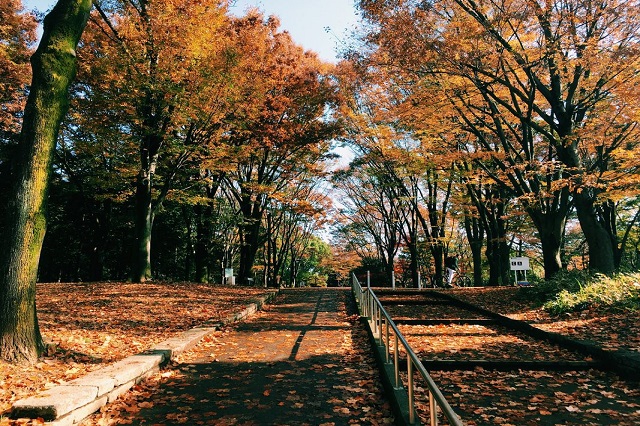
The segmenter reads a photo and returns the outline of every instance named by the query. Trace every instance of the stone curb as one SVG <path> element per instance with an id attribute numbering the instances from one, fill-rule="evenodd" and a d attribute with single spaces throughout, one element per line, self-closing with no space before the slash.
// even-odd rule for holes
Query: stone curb
<path id="1" fill-rule="evenodd" d="M 136 384 L 140 383 L 171 360 L 198 344 L 202 339 L 222 326 L 239 321 L 258 311 L 278 294 L 278 290 L 256 300 L 240 312 L 229 316 L 217 323 L 210 326 L 190 329 L 173 338 L 169 338 L 143 353 L 131 356 L 81 377 L 18 401 L 13 404 L 10 417 L 14 419 L 23 418 L 42 418 L 49 426 L 68 426 L 77 424 L 103 406 L 113 401 Z"/>

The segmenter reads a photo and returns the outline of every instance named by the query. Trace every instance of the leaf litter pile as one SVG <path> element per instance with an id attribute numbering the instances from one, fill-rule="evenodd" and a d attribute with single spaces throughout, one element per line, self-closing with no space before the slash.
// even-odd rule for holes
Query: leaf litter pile
<path id="1" fill-rule="evenodd" d="M 37 304 L 39 324 L 43 336 L 49 343 L 49 353 L 34 366 L 14 365 L 0 362 L 0 413 L 6 413 L 15 401 L 76 378 L 124 358 L 141 352 L 164 340 L 196 326 L 219 321 L 241 310 L 259 297 L 267 294 L 267 290 L 258 288 L 228 287 L 189 283 L 152 283 L 138 284 L 109 282 L 105 283 L 46 283 L 37 285 Z M 9 421 L 2 417 L 0 425 Z"/>
<path id="2" fill-rule="evenodd" d="M 399 325 L 400 330 L 419 357 L 424 360 L 477 361 L 494 362 L 494 369 L 480 363 L 473 368 L 433 369 L 430 373 L 447 400 L 468 425 L 504 424 L 509 425 L 640 425 L 640 393 L 637 382 L 626 381 L 612 373 L 585 368 L 568 371 L 555 371 L 546 364 L 538 369 L 499 368 L 501 362 L 508 361 L 536 362 L 591 361 L 589 357 L 499 326 L 479 322 L 474 324 L 432 323 L 425 325 Z M 449 293 L 455 297 L 512 318 L 527 321 L 542 329 L 565 334 L 575 339 L 590 340 L 605 348 L 615 350 L 640 351 L 638 339 L 640 328 L 632 313 L 590 310 L 553 317 L 519 296 L 517 288 L 450 289 Z M 387 309 L 393 318 L 430 319 L 483 319 L 478 315 L 453 306 L 436 302 L 428 305 L 391 304 Z M 418 387 L 418 409 L 422 418 L 428 419 L 428 402 L 423 389 Z"/>

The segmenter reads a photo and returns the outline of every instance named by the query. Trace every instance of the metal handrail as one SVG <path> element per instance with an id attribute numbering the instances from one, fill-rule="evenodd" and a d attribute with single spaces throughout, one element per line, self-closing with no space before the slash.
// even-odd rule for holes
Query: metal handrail
<path id="1" fill-rule="evenodd" d="M 415 424 L 414 368 L 426 384 L 428 390 L 430 418 L 430 424 L 434 426 L 438 424 L 437 410 L 438 406 L 451 425 L 460 426 L 464 425 L 442 394 L 422 363 L 405 339 L 371 288 L 364 290 L 353 273 L 352 289 L 356 298 L 361 315 L 368 318 L 374 336 L 380 344 L 384 346 L 386 362 L 394 364 L 395 382 L 396 389 L 402 388 L 400 377 L 399 358 L 399 343 L 403 346 L 407 354 L 407 373 L 408 377 L 407 384 L 409 419 L 410 424 Z M 392 331 L 394 339 L 393 350 L 393 361 L 391 359 L 390 335 Z M 384 325 L 384 335 L 382 331 Z"/>

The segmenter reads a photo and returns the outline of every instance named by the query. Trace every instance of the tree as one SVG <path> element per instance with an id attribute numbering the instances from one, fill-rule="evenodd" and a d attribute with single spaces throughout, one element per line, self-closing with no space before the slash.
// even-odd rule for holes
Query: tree
<path id="1" fill-rule="evenodd" d="M 80 106 L 94 112 L 100 111 L 104 120 L 94 122 L 92 127 L 94 136 L 110 145 L 117 144 L 117 149 L 129 159 L 129 166 L 124 177 L 135 176 L 135 221 L 132 275 L 133 281 L 142 282 L 152 278 L 151 263 L 151 244 L 154 219 L 178 180 L 178 174 L 188 168 L 200 175 L 193 158 L 204 154 L 217 140 L 228 105 L 226 99 L 233 96 L 224 91 L 233 85 L 228 73 L 234 59 L 226 54 L 227 26 L 226 3 L 221 1 L 207 2 L 138 0 L 107 3 L 100 7 L 89 28 L 89 37 L 81 52 L 86 64 L 83 68 L 83 84 L 78 87 Z M 135 165 L 130 161 L 137 158 Z"/>
<path id="2" fill-rule="evenodd" d="M 314 53 L 304 51 L 292 41 L 288 33 L 278 32 L 279 22 L 273 17 L 265 20 L 262 15 L 254 11 L 234 23 L 238 44 L 234 54 L 238 61 L 238 66 L 245 75 L 244 95 L 226 134 L 227 154 L 224 158 L 224 189 L 236 205 L 243 219 L 240 229 L 240 260 L 238 279 L 243 283 L 253 278 L 253 268 L 259 248 L 266 242 L 262 224 L 270 199 L 279 197 L 288 185 L 309 172 L 320 173 L 318 167 L 328 154 L 329 142 L 339 131 L 339 125 L 326 114 L 326 110 L 335 100 L 335 87 L 329 78 L 327 65 L 322 63 Z"/>
<path id="3" fill-rule="evenodd" d="M 23 12 L 21 0 L 7 0 L 0 5 L 0 31 L 0 106 L 0 143 L 17 142 L 20 129 L 21 115 L 24 109 L 27 93 L 26 87 L 30 80 L 29 58 L 33 52 L 31 47 L 36 39 L 35 31 L 37 24 L 34 16 Z"/>
<path id="4" fill-rule="evenodd" d="M 36 37 L 35 31 L 37 23 L 33 16 L 22 11 L 22 4 L 20 0 L 11 0 L 1 3 L 0 8 L 0 38 L 0 192 L 6 194 L 9 190 L 8 185 L 9 179 L 5 177 L 9 170 L 11 154 L 18 142 L 22 115 L 28 92 L 27 86 L 30 81 L 31 73 L 29 63 L 29 58 L 33 52 L 32 45 L 35 41 Z M 0 206 L 0 217 L 4 216 L 4 206 Z M 3 231 L 0 224 L 0 236 Z"/>
<path id="5" fill-rule="evenodd" d="M 359 2 L 366 18 L 378 24 L 367 39 L 383 53 L 378 56 L 399 75 L 408 76 L 404 81 L 410 92 L 423 91 L 429 95 L 419 98 L 432 104 L 446 100 L 459 110 L 460 123 L 482 143 L 474 150 L 476 161 L 495 182 L 509 187 L 522 202 L 538 227 L 544 250 L 545 267 L 548 276 L 561 267 L 559 252 L 564 225 L 572 200 L 591 250 L 590 263 L 595 270 L 610 272 L 614 269 L 613 242 L 615 235 L 604 227 L 608 198 L 633 187 L 630 182 L 635 170 L 629 160 L 637 150 L 637 103 L 629 99 L 637 90 L 637 35 L 637 2 L 594 3 L 580 0 L 540 3 L 528 0 L 475 2 L 459 0 L 431 3 L 409 0 L 393 3 L 378 1 Z M 480 154 L 486 151 L 492 153 L 488 160 Z M 399 41 L 398 32 L 408 35 Z M 416 98 L 406 105 L 416 105 Z"/>
<path id="6" fill-rule="evenodd" d="M 279 286 L 288 280 L 291 285 L 296 282 L 297 271 L 295 270 L 311 236 L 323 225 L 326 213 L 330 207 L 329 199 L 319 191 L 320 182 L 317 173 L 311 171 L 290 182 L 282 192 L 270 200 L 266 220 L 266 248 L 264 252 L 265 278 L 266 286 Z M 289 267 L 289 278 L 285 275 Z"/>
<path id="7" fill-rule="evenodd" d="M 359 161 L 367 165 L 370 174 L 380 181 L 380 188 L 386 190 L 389 198 L 401 202 L 400 215 L 403 226 L 399 227 L 412 257 L 410 262 L 414 285 L 417 283 L 419 250 L 417 248 L 420 241 L 425 241 L 432 256 L 436 278 L 442 277 L 443 263 L 446 252 L 446 225 L 449 218 L 450 200 L 456 175 L 455 163 L 459 158 L 458 150 L 447 144 L 447 139 L 457 140 L 457 134 L 443 125 L 430 132 L 424 131 L 426 125 L 419 127 L 407 119 L 401 108 L 407 97 L 410 85 L 400 81 L 398 72 L 377 66 L 377 55 L 370 58 L 359 58 L 349 65 L 343 64 L 340 71 L 343 96 L 345 100 L 341 109 L 348 130 L 344 140 L 351 144 L 363 156 Z M 428 119 L 427 123 L 432 124 L 438 120 Z"/>
<path id="8" fill-rule="evenodd" d="M 387 183 L 365 163 L 358 161 L 353 161 L 350 169 L 334 174 L 334 185 L 344 194 L 342 214 L 346 215 L 351 223 L 350 228 L 357 233 L 362 233 L 372 242 L 375 249 L 376 257 L 384 267 L 385 282 L 390 286 L 393 278 L 395 259 L 399 249 L 400 235 L 400 227 L 404 225 L 400 208 L 400 203 L 387 188 Z"/>
<path id="9" fill-rule="evenodd" d="M 571 192 L 578 217 L 589 247 L 591 269 L 611 273 L 615 268 L 615 233 L 603 226 L 606 220 L 599 211 L 605 212 L 614 204 L 607 202 L 616 184 L 609 178 L 614 175 L 625 180 L 623 170 L 631 171 L 622 159 L 638 149 L 637 121 L 637 102 L 630 102 L 627 95 L 637 86 L 638 42 L 637 1 L 597 3 L 579 0 L 541 4 L 535 1 L 491 2 L 483 9 L 475 1 L 457 0 L 456 5 L 482 27 L 485 41 L 492 56 L 500 59 L 498 67 L 494 63 L 467 64 L 481 82 L 480 88 L 488 98 L 549 144 L 551 160 L 557 160 L 565 166 L 562 176 Z M 530 108 L 515 108 L 513 99 Z"/>
<path id="10" fill-rule="evenodd" d="M 75 51 L 86 24 L 92 4 L 92 0 L 60 0 L 45 18 L 43 35 L 38 48 L 31 59 L 33 74 L 29 95 L 27 100 L 19 143 L 9 176 L 13 185 L 8 200 L 6 233 L 2 236 L 6 242 L 0 252 L 0 267 L 4 272 L 0 278 L 0 358 L 10 361 L 35 361 L 44 347 L 38 326 L 35 302 L 38 261 L 46 228 L 46 201 L 54 149 L 60 125 L 68 106 L 68 89 L 76 73 L 76 56 Z"/>

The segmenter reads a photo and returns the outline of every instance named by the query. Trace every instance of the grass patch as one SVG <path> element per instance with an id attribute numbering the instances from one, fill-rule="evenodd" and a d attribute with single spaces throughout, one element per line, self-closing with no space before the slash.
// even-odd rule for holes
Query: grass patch
<path id="1" fill-rule="evenodd" d="M 592 276 L 580 271 L 560 272 L 553 280 L 536 283 L 533 287 L 523 289 L 523 296 L 540 303 L 544 309 L 553 314 L 559 314 L 592 308 L 596 308 L 634 311 L 640 309 L 640 273 L 631 273 L 617 274 L 613 276 L 607 276 L 599 274 Z"/>

